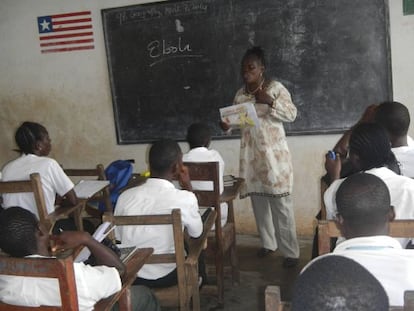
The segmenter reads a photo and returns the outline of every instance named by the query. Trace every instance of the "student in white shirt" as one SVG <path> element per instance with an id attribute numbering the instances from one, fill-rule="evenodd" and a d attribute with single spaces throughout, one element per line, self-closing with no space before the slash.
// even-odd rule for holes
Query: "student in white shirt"
<path id="1" fill-rule="evenodd" d="M 414 180 L 404 176 L 398 175 L 399 169 L 398 163 L 392 151 L 386 130 L 380 125 L 376 123 L 363 123 L 356 126 L 353 130 L 350 139 L 350 144 L 349 157 L 352 164 L 358 171 L 363 171 L 375 175 L 383 180 L 387 186 L 391 197 L 391 204 L 395 207 L 396 219 L 414 219 L 414 210 L 412 207 L 414 203 Z M 336 193 L 340 185 L 346 178 L 339 179 L 339 175 L 341 168 L 341 162 L 338 158 L 334 160 L 326 157 L 325 167 L 332 180 L 334 180 L 324 194 L 324 200 L 328 219 L 334 219 L 337 213 L 336 198 Z M 404 248 L 409 239 L 399 239 Z"/>
<path id="2" fill-rule="evenodd" d="M 55 208 L 55 203 L 56 195 L 58 195 L 66 200 L 63 204 L 74 205 L 78 202 L 74 188 L 74 184 L 64 172 L 60 165 L 53 159 L 48 157 L 51 150 L 51 140 L 45 127 L 38 123 L 25 121 L 17 130 L 15 135 L 15 139 L 20 152 L 21 156 L 5 165 L 2 170 L 2 181 L 23 180 L 29 180 L 32 173 L 39 173 L 45 198 L 48 213 L 52 213 Z M 20 206 L 32 212 L 38 217 L 38 213 L 33 194 L 28 193 L 3 194 L 3 207 L 7 208 L 11 206 Z"/>
<path id="3" fill-rule="evenodd" d="M 64 249 L 75 248 L 81 245 L 88 247 L 96 259 L 97 267 L 74 262 L 74 270 L 78 299 L 78 306 L 80 311 L 92 310 L 96 302 L 113 294 L 121 289 L 121 277 L 125 272 L 125 267 L 116 254 L 111 250 L 91 237 L 89 233 L 80 231 L 65 231 L 55 238 L 57 249 Z M 5 252 L 14 257 L 50 257 L 49 249 L 50 241 L 49 234 L 45 227 L 38 221 L 33 213 L 20 207 L 10 207 L 0 213 L 0 248 Z M 0 275 L 0 300 L 8 304 L 24 306 L 61 306 L 58 282 L 54 279 L 46 278 L 36 278 L 20 276 L 10 276 Z M 134 311 L 145 310 L 160 311 L 159 303 L 148 288 L 132 286 L 131 291 L 132 306 Z"/>
<path id="4" fill-rule="evenodd" d="M 188 127 L 186 139 L 189 145 L 190 149 L 187 153 L 183 154 L 183 162 L 219 162 L 219 181 L 220 193 L 222 193 L 224 188 L 223 183 L 224 168 L 225 164 L 223 159 L 218 151 L 209 148 L 211 140 L 211 134 L 210 129 L 207 124 L 201 123 L 193 123 Z M 228 204 L 224 202 L 220 204 L 221 220 L 221 226 L 225 225 L 227 221 L 228 211 Z M 193 189 L 202 190 L 212 190 L 211 185 L 206 185 L 201 181 L 193 181 L 191 182 Z"/>
<path id="5" fill-rule="evenodd" d="M 129 189 L 122 193 L 117 202 L 114 214 L 117 216 L 138 215 L 169 214 L 175 209 L 181 209 L 182 224 L 192 238 L 197 238 L 202 234 L 203 226 L 199 212 L 197 199 L 192 190 L 187 168 L 182 164 L 182 152 L 177 142 L 169 139 L 164 139 L 152 144 L 149 153 L 149 164 L 151 177 L 142 185 Z M 169 253 L 174 252 L 174 242 L 171 226 L 152 225 L 154 226 L 120 226 L 115 229 L 117 238 L 123 243 L 129 245 L 135 245 L 140 248 L 145 247 L 153 247 L 155 254 Z M 145 264 L 138 273 L 135 284 L 144 285 L 151 287 L 168 287 L 177 283 L 176 263 L 169 264 Z M 177 189 L 171 181 L 178 179 L 183 190 Z"/>
<path id="6" fill-rule="evenodd" d="M 414 146 L 409 146 L 409 140 L 407 135 L 410 123 L 410 116 L 407 107 L 398 102 L 392 101 L 382 103 L 376 108 L 375 115 L 375 121 L 384 126 L 388 133 L 389 134 L 393 152 L 399 162 L 402 175 L 413 178 L 414 176 Z"/>
<path id="7" fill-rule="evenodd" d="M 398 241 L 388 236 L 389 228 L 389 222 L 395 218 L 394 210 L 391 204 L 390 194 L 387 185 L 378 177 L 372 174 L 358 173 L 347 178 L 340 186 L 337 192 L 336 199 L 338 210 L 337 220 L 342 234 L 346 240 L 337 245 L 333 254 L 348 257 L 358 262 L 374 275 L 381 283 L 386 291 L 390 301 L 390 306 L 402 306 L 404 301 L 404 290 L 414 290 L 414 250 L 402 248 Z"/>

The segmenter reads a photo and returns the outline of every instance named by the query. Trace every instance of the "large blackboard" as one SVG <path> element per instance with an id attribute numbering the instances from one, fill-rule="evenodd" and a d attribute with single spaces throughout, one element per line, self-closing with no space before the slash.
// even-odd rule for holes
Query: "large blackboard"
<path id="1" fill-rule="evenodd" d="M 218 126 L 219 115 L 218 108 L 232 104 L 235 92 L 243 85 L 240 75 L 240 61 L 245 50 L 253 45 L 261 45 L 267 54 L 267 75 L 280 81 L 288 88 L 298 109 L 298 116 L 295 122 L 284 124 L 289 135 L 338 132 L 352 125 L 367 105 L 392 98 L 391 72 L 389 44 L 388 0 L 195 0 L 174 2 L 170 1 L 108 9 L 102 10 L 103 23 L 118 143 L 123 144 L 152 141 L 161 137 L 184 139 L 187 126 L 194 121 L 208 122 L 213 129 L 215 138 L 225 137 Z"/>

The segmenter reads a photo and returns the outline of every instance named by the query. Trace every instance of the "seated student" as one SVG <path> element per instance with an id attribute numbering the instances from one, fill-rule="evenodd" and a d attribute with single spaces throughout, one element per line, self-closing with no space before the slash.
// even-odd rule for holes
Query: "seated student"
<path id="1" fill-rule="evenodd" d="M 375 111 L 375 121 L 383 126 L 389 134 L 393 152 L 399 162 L 402 175 L 409 177 L 414 177 L 414 146 L 408 144 L 408 137 L 407 135 L 410 123 L 410 117 L 408 109 L 402 103 L 392 101 L 394 102 L 385 102 L 380 104 Z"/>
<path id="2" fill-rule="evenodd" d="M 402 249 L 401 245 L 394 239 L 388 236 L 389 228 L 389 222 L 393 220 L 395 215 L 392 205 L 392 197 L 385 182 L 373 174 L 359 173 L 347 178 L 339 187 L 336 198 L 338 209 L 338 215 L 337 219 L 342 235 L 347 239 L 335 247 L 333 254 L 345 256 L 358 262 L 374 275 L 381 283 L 386 290 L 392 306 L 403 306 L 404 290 L 414 290 L 414 249 Z"/>
<path id="3" fill-rule="evenodd" d="M 136 215 L 170 214 L 173 209 L 181 209 L 182 224 L 191 237 L 197 238 L 202 234 L 203 228 L 201 217 L 198 211 L 197 197 L 190 191 L 192 190 L 187 168 L 182 164 L 182 152 L 176 141 L 165 139 L 155 142 L 151 147 L 149 153 L 149 164 L 151 176 L 144 184 L 129 189 L 122 193 L 118 199 L 115 210 L 115 216 Z M 174 242 L 171 226 L 122 226 L 115 228 L 116 236 L 122 243 L 139 247 L 153 247 L 155 254 L 174 252 Z M 150 287 L 167 287 L 177 284 L 176 264 L 146 264 L 140 270 L 135 284 L 146 285 Z M 183 190 L 177 189 L 172 182 L 173 179 L 178 179 Z"/>
<path id="4" fill-rule="evenodd" d="M 224 188 L 223 182 L 224 166 L 224 161 L 220 154 L 216 150 L 208 149 L 211 141 L 211 135 L 209 127 L 203 123 L 194 123 L 189 126 L 186 139 L 190 147 L 189 151 L 183 155 L 183 162 L 219 162 L 219 181 L 220 193 L 222 193 Z M 227 203 L 221 203 L 220 207 L 221 217 L 221 226 L 225 225 L 227 221 L 228 211 Z M 211 190 L 212 188 L 203 184 L 203 182 L 192 181 L 191 183 L 193 188 L 199 190 Z"/>
<path id="5" fill-rule="evenodd" d="M 349 141 L 353 128 L 362 123 L 371 123 L 375 122 L 380 124 L 387 130 L 390 140 L 393 152 L 400 163 L 402 176 L 414 177 L 414 164 L 412 163 L 411 156 L 414 155 L 414 141 L 407 135 L 410 123 L 410 118 L 408 109 L 402 104 L 398 102 L 383 102 L 378 105 L 371 105 L 367 107 L 360 119 L 353 127 L 344 133 L 333 149 L 342 160 L 341 177 L 345 177 L 355 172 L 356 172 L 350 162 L 348 157 L 349 145 Z M 330 184 L 329 176 L 325 176 L 325 180 Z"/>
<path id="6" fill-rule="evenodd" d="M 74 270 L 79 306 L 80 311 L 92 310 L 96 302 L 113 294 L 121 289 L 121 277 L 125 271 L 125 267 L 113 251 L 98 242 L 85 232 L 77 231 L 66 231 L 55 237 L 57 248 L 73 248 L 83 245 L 89 248 L 96 259 L 98 266 L 90 266 L 83 263 L 74 263 Z M 49 250 L 49 234 L 43 225 L 39 223 L 34 214 L 27 210 L 20 207 L 10 207 L 0 213 L 0 248 L 9 255 L 15 257 L 50 257 Z M 10 276 L 0 275 L 0 301 L 14 305 L 35 306 L 45 305 L 50 306 L 60 306 L 61 304 L 58 284 L 53 279 L 31 278 L 19 276 Z M 131 298 L 134 310 L 160 310 L 158 302 L 148 288 L 132 286 L 131 291 Z"/>
<path id="7" fill-rule="evenodd" d="M 369 271 L 353 260 L 340 256 L 328 256 L 317 260 L 308 265 L 298 277 L 294 285 L 290 311 L 389 311 L 389 303 L 387 295 L 380 283 Z"/>
<path id="8" fill-rule="evenodd" d="M 73 183 L 65 173 L 59 164 L 54 159 L 47 157 L 51 150 L 51 140 L 45 127 L 37 123 L 31 122 L 25 122 L 16 130 L 15 139 L 20 152 L 21 156 L 5 165 L 2 170 L 2 181 L 21 180 L 29 180 L 31 174 L 36 172 L 40 174 L 42 184 L 46 203 L 47 212 L 52 213 L 55 208 L 55 204 L 56 194 L 62 197 L 66 198 L 68 204 L 73 205 L 77 204 L 77 199 Z M 12 206 L 20 206 L 31 211 L 38 217 L 38 213 L 33 195 L 30 193 L 3 194 L 3 207 L 6 208 Z"/>
<path id="9" fill-rule="evenodd" d="M 362 123 L 353 129 L 350 139 L 350 144 L 349 157 L 354 167 L 361 171 L 377 176 L 383 180 L 387 186 L 391 197 L 391 204 L 395 207 L 396 219 L 414 219 L 414 210 L 412 207 L 414 203 L 414 180 L 404 176 L 398 175 L 399 167 L 394 155 L 391 150 L 389 139 L 385 129 L 377 123 Z M 339 179 L 341 167 L 341 162 L 339 159 L 333 160 L 326 156 L 325 166 L 333 181 L 324 194 L 324 200 L 327 212 L 327 219 L 334 219 L 337 213 L 336 198 L 336 193 L 340 185 L 346 178 Z M 409 239 L 400 239 L 401 243 L 405 247 Z"/>

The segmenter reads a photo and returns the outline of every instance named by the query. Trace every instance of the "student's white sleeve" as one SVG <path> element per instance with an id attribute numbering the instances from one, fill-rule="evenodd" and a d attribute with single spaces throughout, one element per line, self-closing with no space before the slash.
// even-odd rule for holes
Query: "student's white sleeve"
<path id="1" fill-rule="evenodd" d="M 109 296 L 119 291 L 122 286 L 121 280 L 118 272 L 115 268 L 106 266 L 92 266 L 81 263 L 74 263 L 74 269 L 78 298 L 79 310 L 92 310 L 95 303 L 100 300 Z"/>
<path id="2" fill-rule="evenodd" d="M 203 229 L 203 225 L 200 214 L 198 210 L 198 202 L 196 197 L 193 193 L 189 192 L 188 195 L 188 204 L 186 208 L 181 208 L 181 216 L 183 225 L 186 227 L 189 235 L 194 238 L 198 238 L 202 233 Z"/>
<path id="3" fill-rule="evenodd" d="M 336 198 L 336 193 L 340 185 L 344 180 L 345 179 L 338 179 L 340 180 L 335 180 L 328 188 L 325 192 L 324 195 L 324 201 L 326 209 L 327 218 L 328 220 L 332 220 L 336 218 L 337 211 Z"/>

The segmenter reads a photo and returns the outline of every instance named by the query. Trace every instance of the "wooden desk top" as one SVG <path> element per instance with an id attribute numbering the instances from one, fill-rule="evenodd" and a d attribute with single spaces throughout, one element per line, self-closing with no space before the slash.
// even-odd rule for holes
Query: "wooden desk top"
<path id="1" fill-rule="evenodd" d="M 222 202 L 226 202 L 234 200 L 237 196 L 239 192 L 241 187 L 245 181 L 243 178 L 240 178 L 236 177 L 234 182 L 232 186 L 226 186 L 225 185 L 224 190 L 220 197 L 220 201 Z"/>
<path id="2" fill-rule="evenodd" d="M 152 254 L 154 250 L 153 248 L 138 248 L 134 252 L 124 263 L 126 267 L 126 272 L 122 279 L 122 284 L 123 288 L 130 286 L 135 281 L 137 273 L 146 262 Z M 101 300 L 95 305 L 94 310 L 106 310 L 105 306 L 112 306 L 120 297 L 123 293 L 122 289 L 121 291 L 105 299 Z"/>

